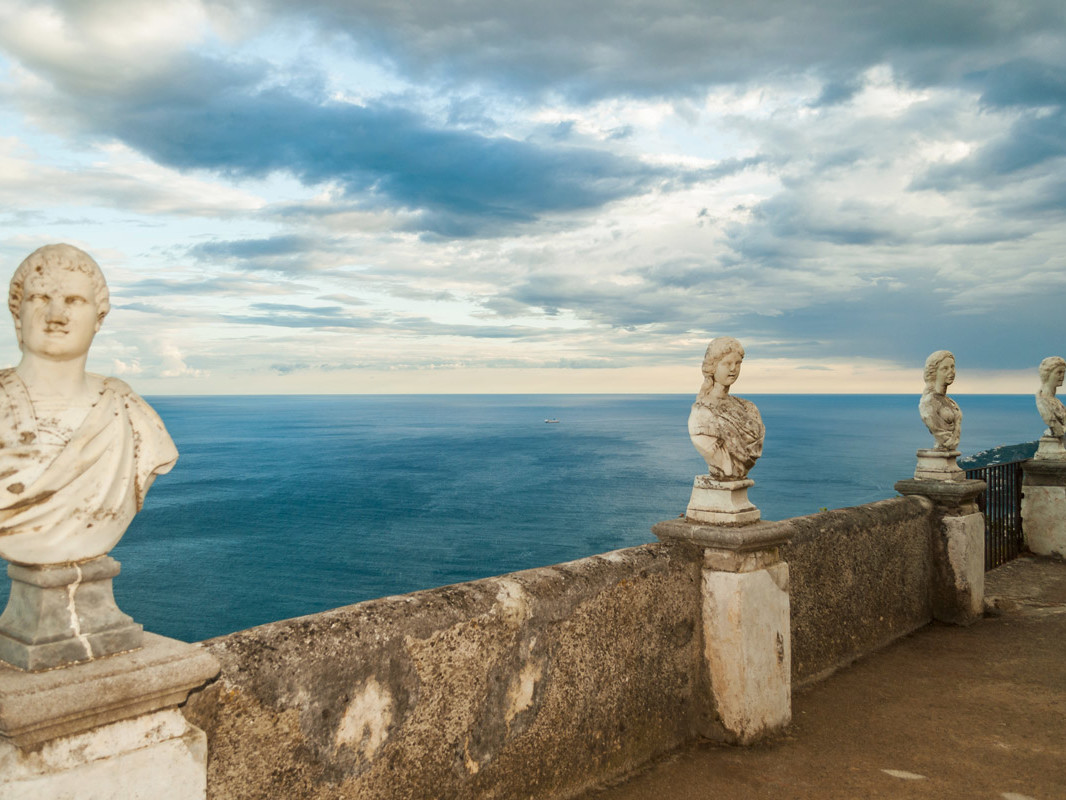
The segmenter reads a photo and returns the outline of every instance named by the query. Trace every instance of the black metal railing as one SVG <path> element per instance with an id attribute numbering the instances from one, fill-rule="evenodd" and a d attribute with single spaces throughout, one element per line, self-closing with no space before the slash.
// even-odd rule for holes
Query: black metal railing
<path id="1" fill-rule="evenodd" d="M 985 570 L 990 570 L 1017 557 L 1025 548 L 1021 512 L 1022 488 L 1022 460 L 966 470 L 966 477 L 986 481 L 988 489 L 978 497 L 978 506 L 985 515 Z"/>

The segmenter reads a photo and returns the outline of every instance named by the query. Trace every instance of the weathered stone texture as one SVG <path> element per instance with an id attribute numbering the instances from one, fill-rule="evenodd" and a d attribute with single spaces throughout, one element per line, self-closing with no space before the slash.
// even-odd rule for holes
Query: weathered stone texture
<path id="1" fill-rule="evenodd" d="M 791 719 L 788 565 L 780 561 L 768 568 L 746 572 L 704 571 L 703 613 L 705 622 L 705 650 L 715 706 L 728 741 L 747 744 L 782 731 Z"/>
<path id="2" fill-rule="evenodd" d="M 1042 459 L 1038 457 L 1024 463 L 1023 494 L 1021 512 L 1027 545 L 1031 551 L 1039 555 L 1066 558 L 1066 461 L 1055 458 Z"/>
<path id="3" fill-rule="evenodd" d="M 791 583 L 792 665 L 794 686 L 810 683 L 932 621 L 931 584 L 934 579 L 932 540 L 934 521 L 931 502 L 915 497 L 904 497 L 787 520 L 794 530 L 790 542 L 782 548 L 782 556 L 789 563 Z"/>
<path id="4" fill-rule="evenodd" d="M 1041 555 L 1066 559 L 1066 487 L 1038 485 L 1026 485 L 1024 489 L 1021 512 L 1027 545 L 1032 552 Z"/>
<path id="5" fill-rule="evenodd" d="M 689 739 L 706 715 L 699 613 L 700 568 L 692 559 L 670 557 L 670 545 L 648 545 L 560 565 L 397 597 L 390 597 L 240 632 L 204 643 L 223 665 L 221 680 L 189 700 L 185 713 L 209 738 L 209 798 L 491 798 L 566 797 L 608 777 L 620 775 Z"/>

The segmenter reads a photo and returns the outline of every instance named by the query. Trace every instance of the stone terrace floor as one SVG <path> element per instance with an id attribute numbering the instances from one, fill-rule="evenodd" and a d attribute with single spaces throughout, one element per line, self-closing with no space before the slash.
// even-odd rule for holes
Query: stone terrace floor
<path id="1" fill-rule="evenodd" d="M 747 749 L 706 744 L 675 754 L 623 783 L 586 794 L 580 800 L 686 800 L 770 798 L 792 799 L 931 798 L 938 800 L 1060 800 L 1066 797 L 1066 563 L 1024 556 L 986 575 L 986 617 L 968 629 L 932 624 L 793 696 L 793 724 L 779 740 Z"/>

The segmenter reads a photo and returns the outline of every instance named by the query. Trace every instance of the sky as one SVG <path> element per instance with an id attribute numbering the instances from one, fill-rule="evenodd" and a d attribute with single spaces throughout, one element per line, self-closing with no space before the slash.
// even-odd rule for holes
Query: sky
<path id="1" fill-rule="evenodd" d="M 121 377 L 143 394 L 441 392 L 697 392 L 704 348 L 713 336 L 734 335 L 748 351 L 736 392 L 921 392 L 923 359 L 938 348 L 956 353 L 956 392 L 1034 392 L 1040 359 L 1066 350 L 1066 5 L 1060 0 L 731 1 L 719 0 L 577 0 L 510 3 L 499 0 L 84 0 L 60 2 L 0 0 L 0 265 L 9 273 L 40 244 L 70 242 L 93 254 L 109 279 L 113 308 L 94 344 L 89 369 Z M 14 332 L 0 340 L 0 367 L 18 363 Z"/>

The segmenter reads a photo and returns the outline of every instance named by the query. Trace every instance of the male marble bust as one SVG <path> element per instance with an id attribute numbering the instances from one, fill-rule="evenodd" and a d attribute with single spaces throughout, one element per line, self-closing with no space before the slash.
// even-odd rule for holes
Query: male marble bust
<path id="1" fill-rule="evenodd" d="M 105 555 L 117 542 L 140 507 L 155 476 L 170 470 L 179 454 L 157 413 L 122 381 L 84 371 L 90 346 L 110 308 L 108 289 L 100 268 L 86 252 L 66 244 L 41 247 L 21 262 L 10 283 L 9 304 L 23 357 L 15 368 L 0 371 L 0 556 L 15 564 L 36 565 L 79 562 Z"/>

